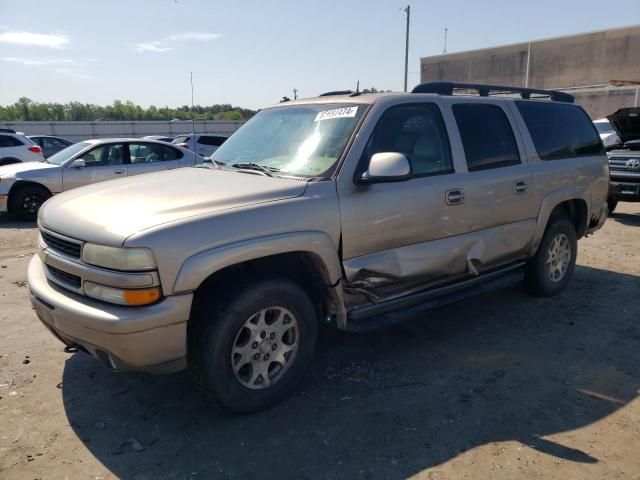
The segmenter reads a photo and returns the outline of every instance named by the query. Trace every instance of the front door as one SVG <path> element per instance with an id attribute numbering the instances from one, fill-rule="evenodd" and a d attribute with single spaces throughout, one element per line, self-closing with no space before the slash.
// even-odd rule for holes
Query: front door
<path id="1" fill-rule="evenodd" d="M 364 280 L 375 285 L 419 278 L 423 280 L 465 273 L 467 266 L 463 246 L 467 217 L 464 195 L 464 176 L 454 170 L 454 158 L 440 108 L 433 102 L 419 102 L 392 106 L 382 113 L 366 145 L 355 174 L 360 175 L 365 171 L 372 154 L 384 152 L 396 152 L 404 154 L 408 158 L 412 168 L 412 178 L 402 182 L 359 185 L 351 179 L 341 178 L 338 184 L 342 230 L 343 263 L 348 281 Z"/>
<path id="2" fill-rule="evenodd" d="M 127 172 L 125 162 L 125 145 L 122 143 L 111 143 L 107 144 L 102 144 L 87 152 L 80 157 L 85 161 L 85 166 L 81 168 L 72 167 L 73 161 L 63 171 L 63 190 L 67 190 L 90 184 L 127 176 Z"/>

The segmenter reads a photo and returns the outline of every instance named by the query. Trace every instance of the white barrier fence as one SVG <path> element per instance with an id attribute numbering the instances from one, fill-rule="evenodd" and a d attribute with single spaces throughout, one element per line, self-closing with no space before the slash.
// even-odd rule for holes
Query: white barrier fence
<path id="1" fill-rule="evenodd" d="M 87 139 L 98 138 L 131 137 L 135 138 L 150 135 L 174 136 L 185 133 L 191 133 L 194 129 L 193 121 L 58 121 L 54 122 L 40 121 L 18 121 L 12 122 L 0 121 L 0 128 L 7 128 L 30 135 L 51 135 L 61 137 L 75 142 Z M 228 136 L 235 132 L 244 122 L 240 121 L 211 121 L 195 120 L 195 132 Z"/>

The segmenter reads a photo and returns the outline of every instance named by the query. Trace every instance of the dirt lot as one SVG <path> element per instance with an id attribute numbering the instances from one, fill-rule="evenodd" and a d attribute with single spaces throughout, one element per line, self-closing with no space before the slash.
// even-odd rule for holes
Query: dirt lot
<path id="1" fill-rule="evenodd" d="M 324 331 L 315 363 L 302 387 L 286 402 L 263 413 L 243 417 L 230 415 L 210 404 L 192 388 L 187 374 L 159 377 L 136 374 L 111 374 L 88 356 L 64 354 L 62 345 L 39 324 L 29 305 L 24 283 L 27 262 L 35 250 L 35 228 L 0 217 L 0 478 L 7 478 L 294 478 L 341 478 L 508 479 L 521 478 L 640 479 L 640 234 L 640 204 L 620 204 L 619 211 L 597 235 L 580 242 L 579 259 L 572 284 L 566 293 L 553 299 L 532 298 L 517 287 L 450 306 L 422 319 L 365 335 Z"/>

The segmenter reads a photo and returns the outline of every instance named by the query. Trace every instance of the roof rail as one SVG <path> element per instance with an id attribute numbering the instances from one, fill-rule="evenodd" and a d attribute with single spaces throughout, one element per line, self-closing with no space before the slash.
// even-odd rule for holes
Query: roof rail
<path id="1" fill-rule="evenodd" d="M 537 89 L 520 87 L 491 85 L 467 83 L 445 82 L 426 82 L 418 85 L 413 89 L 411 93 L 435 93 L 441 95 L 453 95 L 455 90 L 476 90 L 480 96 L 488 96 L 494 94 L 499 94 L 518 93 L 523 99 L 530 99 L 532 94 L 549 97 L 553 101 L 558 101 L 570 103 L 574 103 L 574 97 L 567 93 L 554 90 Z"/>
<path id="2" fill-rule="evenodd" d="M 327 96 L 342 95 L 346 95 L 354 93 L 352 90 L 338 90 L 336 91 L 331 91 L 320 94 L 319 97 Z"/>
<path id="3" fill-rule="evenodd" d="M 14 133 L 15 135 L 16 131 L 15 130 L 7 128 L 0 128 L 0 132 L 5 133 Z"/>

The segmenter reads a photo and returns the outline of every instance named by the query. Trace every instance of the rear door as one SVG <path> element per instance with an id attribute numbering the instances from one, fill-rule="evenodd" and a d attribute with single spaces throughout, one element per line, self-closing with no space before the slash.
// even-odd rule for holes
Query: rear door
<path id="1" fill-rule="evenodd" d="M 128 176 L 164 170 L 179 168 L 183 166 L 182 151 L 168 145 L 163 145 L 159 143 L 143 142 L 135 143 L 133 142 L 128 144 L 129 163 L 127 166 L 127 172 Z"/>
<path id="2" fill-rule="evenodd" d="M 28 145 L 24 145 L 21 141 L 11 135 L 6 135 L 0 134 L 0 161 L 4 159 L 15 159 L 23 161 L 28 160 L 32 160 L 26 154 L 31 153 L 27 151 Z"/>
<path id="3" fill-rule="evenodd" d="M 125 144 L 121 143 L 110 143 L 106 144 L 101 144 L 80 156 L 85 162 L 84 168 L 76 168 L 71 166 L 72 162 L 63 169 L 63 190 L 67 190 L 89 184 L 127 176 L 127 171 L 125 163 Z"/>
<path id="4" fill-rule="evenodd" d="M 538 209 L 532 173 L 526 159 L 526 152 L 518 131 L 514 127 L 507 104 L 503 102 L 475 101 L 452 101 L 451 109 L 460 135 L 466 162 L 465 199 L 469 213 L 468 235 L 474 239 L 475 246 L 468 256 L 473 268 L 479 271 L 525 256 L 535 231 Z"/>

